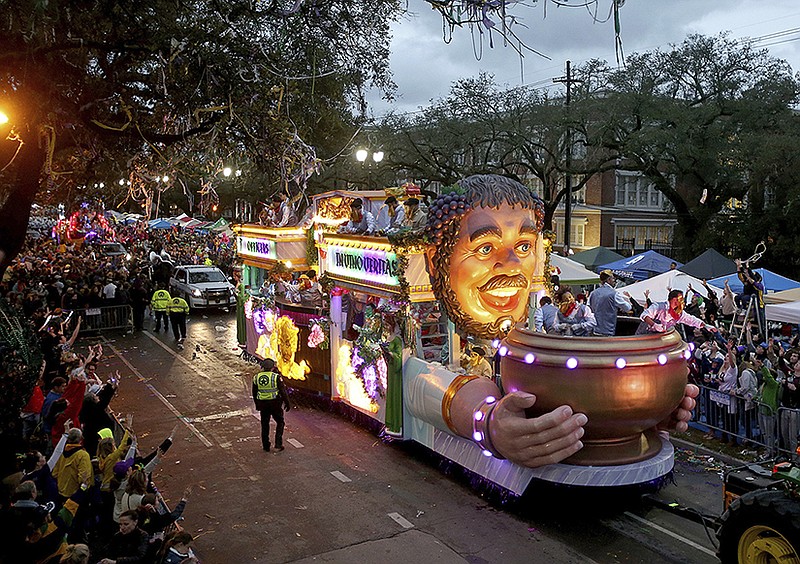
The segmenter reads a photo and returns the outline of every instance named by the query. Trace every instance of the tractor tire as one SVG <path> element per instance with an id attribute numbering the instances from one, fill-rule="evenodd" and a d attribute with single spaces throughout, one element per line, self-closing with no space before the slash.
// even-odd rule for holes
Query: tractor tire
<path id="1" fill-rule="evenodd" d="M 723 564 L 767 563 L 800 564 L 800 501 L 791 498 L 787 492 L 779 490 L 758 490 L 749 492 L 735 500 L 721 518 L 721 525 L 717 532 L 719 543 L 718 556 Z"/>

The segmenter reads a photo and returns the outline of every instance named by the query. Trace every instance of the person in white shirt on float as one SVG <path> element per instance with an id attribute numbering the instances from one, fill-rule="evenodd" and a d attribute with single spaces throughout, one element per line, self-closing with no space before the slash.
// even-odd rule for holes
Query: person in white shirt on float
<path id="1" fill-rule="evenodd" d="M 635 334 L 658 333 L 667 332 L 679 323 L 694 327 L 705 329 L 712 332 L 716 332 L 718 328 L 707 324 L 702 320 L 685 312 L 683 291 L 675 289 L 669 292 L 667 302 L 654 303 L 643 312 L 640 317 L 642 321 Z"/>

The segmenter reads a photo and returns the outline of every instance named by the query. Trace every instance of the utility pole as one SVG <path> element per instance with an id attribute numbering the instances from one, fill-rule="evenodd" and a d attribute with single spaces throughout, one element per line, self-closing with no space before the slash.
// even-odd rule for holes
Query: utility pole
<path id="1" fill-rule="evenodd" d="M 571 128 L 567 124 L 566 137 L 566 144 L 565 167 L 566 171 L 565 180 L 566 195 L 564 221 L 564 252 L 567 256 L 571 247 L 570 234 L 571 229 L 572 195 L 572 177 L 571 173 L 572 159 L 572 135 Z M 566 95 L 565 104 L 568 113 L 571 100 L 571 85 L 584 81 L 573 78 L 571 71 L 571 61 L 566 60 L 566 74 L 565 76 L 552 79 L 554 83 L 564 83 L 566 87 Z"/>

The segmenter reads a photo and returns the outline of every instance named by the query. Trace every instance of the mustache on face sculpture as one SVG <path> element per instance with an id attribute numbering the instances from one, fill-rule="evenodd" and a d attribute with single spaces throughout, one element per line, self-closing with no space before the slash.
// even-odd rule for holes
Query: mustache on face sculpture
<path id="1" fill-rule="evenodd" d="M 504 288 L 528 288 L 528 280 L 524 275 L 520 274 L 512 276 L 502 275 L 502 274 L 493 277 L 486 283 L 478 288 L 479 291 L 484 292 Z"/>

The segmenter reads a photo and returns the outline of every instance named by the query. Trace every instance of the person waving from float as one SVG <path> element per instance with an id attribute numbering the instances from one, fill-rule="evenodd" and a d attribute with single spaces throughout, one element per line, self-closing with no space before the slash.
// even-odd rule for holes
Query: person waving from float
<path id="1" fill-rule="evenodd" d="M 717 328 L 712 325 L 707 324 L 702 320 L 684 311 L 684 298 L 683 291 L 674 289 L 669 292 L 667 302 L 652 303 L 640 316 L 642 322 L 637 329 L 636 334 L 657 333 L 666 333 L 679 323 L 717 333 Z"/>

